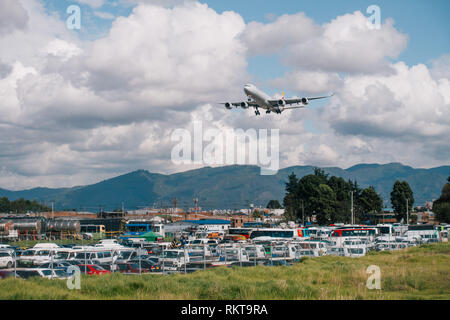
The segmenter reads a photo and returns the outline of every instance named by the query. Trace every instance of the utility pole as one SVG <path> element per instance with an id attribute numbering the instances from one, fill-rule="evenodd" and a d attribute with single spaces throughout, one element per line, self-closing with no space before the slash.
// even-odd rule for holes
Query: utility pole
<path id="1" fill-rule="evenodd" d="M 353 226 L 354 222 L 354 215 L 353 200 L 353 191 L 351 191 L 351 223 Z"/>
<path id="2" fill-rule="evenodd" d="M 409 219 L 409 213 L 408 202 L 408 198 L 406 198 L 406 216 L 407 214 L 406 224 L 408 227 Z"/>
<path id="3" fill-rule="evenodd" d="M 304 211 L 304 202 L 305 201 L 301 200 L 302 208 L 302 218 L 303 226 L 305 226 L 305 222 Z"/>

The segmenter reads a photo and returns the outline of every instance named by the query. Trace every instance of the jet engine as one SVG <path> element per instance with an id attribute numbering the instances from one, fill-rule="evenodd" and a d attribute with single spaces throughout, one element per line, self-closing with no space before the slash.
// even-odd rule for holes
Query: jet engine
<path id="1" fill-rule="evenodd" d="M 249 104 L 246 102 L 241 102 L 240 106 L 242 107 L 240 108 L 247 109 L 249 108 Z"/>
<path id="2" fill-rule="evenodd" d="M 285 106 L 286 104 L 285 100 L 281 99 L 279 100 L 278 101 L 278 106 Z"/>
<path id="3" fill-rule="evenodd" d="M 310 101 L 306 98 L 302 98 L 302 103 L 305 105 L 307 105 L 309 102 Z"/>
<path id="4" fill-rule="evenodd" d="M 225 107 L 228 109 L 232 109 L 232 107 L 233 107 L 231 103 L 227 102 L 226 104 L 225 102 Z"/>

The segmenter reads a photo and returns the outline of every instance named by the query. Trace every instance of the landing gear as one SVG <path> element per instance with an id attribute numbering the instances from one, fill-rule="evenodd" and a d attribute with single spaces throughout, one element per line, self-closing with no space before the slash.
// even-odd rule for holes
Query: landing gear
<path id="1" fill-rule="evenodd" d="M 256 108 L 255 113 L 256 115 L 260 115 L 260 111 L 257 109 Z"/>
<path id="2" fill-rule="evenodd" d="M 266 110 L 266 114 L 270 114 L 271 111 L 270 110 Z"/>

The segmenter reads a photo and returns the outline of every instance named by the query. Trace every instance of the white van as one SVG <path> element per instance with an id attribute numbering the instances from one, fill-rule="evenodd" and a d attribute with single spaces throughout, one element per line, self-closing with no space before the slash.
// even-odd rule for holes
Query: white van
<path id="1" fill-rule="evenodd" d="M 12 250 L 1 250 L 0 253 L 0 268 L 10 268 L 14 265 L 14 261 L 13 254 Z"/>
<path id="2" fill-rule="evenodd" d="M 34 248 L 25 250 L 18 259 L 18 264 L 25 266 L 35 266 L 50 262 L 56 257 L 58 252 L 67 249 L 57 248 Z"/>
<path id="3" fill-rule="evenodd" d="M 73 260 L 85 261 L 83 260 L 89 261 L 96 264 L 108 264 L 113 263 L 117 260 L 118 252 L 114 250 L 108 250 L 96 247 L 91 248 L 78 251 Z"/>

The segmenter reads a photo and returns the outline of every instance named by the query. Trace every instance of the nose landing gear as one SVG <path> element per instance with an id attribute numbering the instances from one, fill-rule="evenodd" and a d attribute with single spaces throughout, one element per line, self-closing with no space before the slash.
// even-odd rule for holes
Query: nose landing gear
<path id="1" fill-rule="evenodd" d="M 260 115 L 260 112 L 258 108 L 256 108 L 255 113 L 255 115 L 258 115 L 256 116 Z"/>

